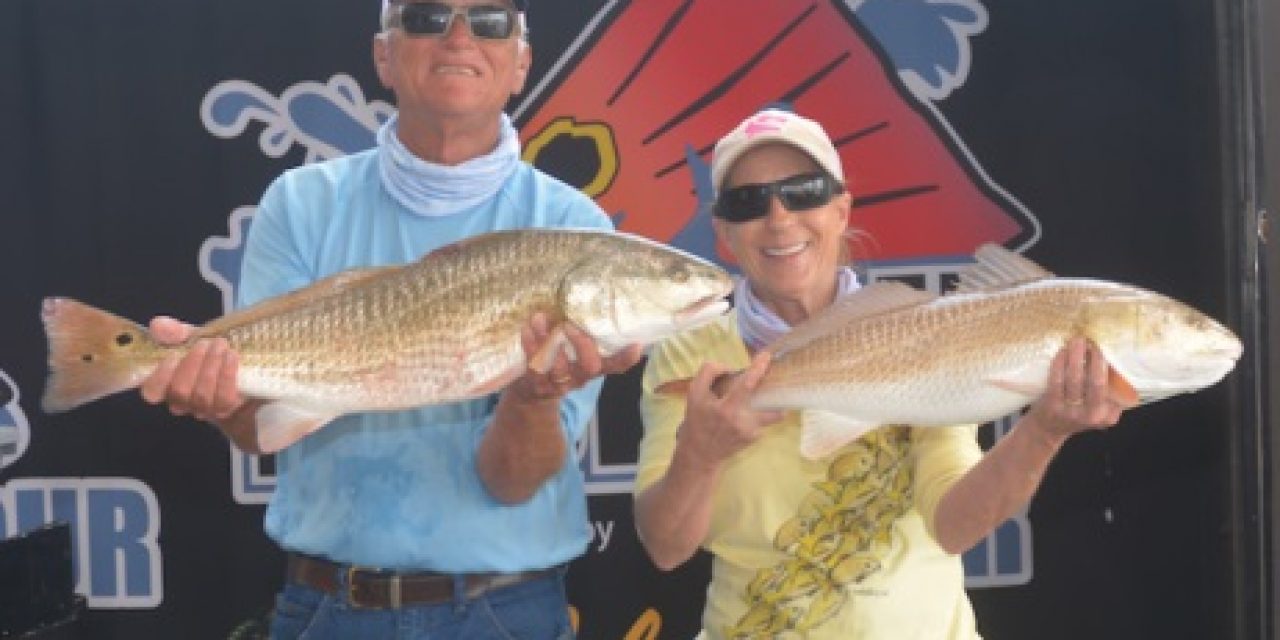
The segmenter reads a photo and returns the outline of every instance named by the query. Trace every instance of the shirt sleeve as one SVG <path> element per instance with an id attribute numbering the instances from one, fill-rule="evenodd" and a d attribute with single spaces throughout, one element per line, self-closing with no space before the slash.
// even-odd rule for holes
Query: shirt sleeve
<path id="1" fill-rule="evenodd" d="M 643 435 L 638 449 L 636 477 L 633 491 L 639 493 L 653 484 L 665 474 L 674 453 L 676 434 L 684 416 L 686 405 L 684 398 L 671 395 L 654 393 L 654 389 L 663 382 L 680 378 L 681 363 L 673 359 L 673 347 L 668 341 L 654 348 L 648 359 L 642 381 L 642 393 L 639 406 L 643 429 Z"/>
<path id="2" fill-rule="evenodd" d="M 270 185 L 259 203 L 247 236 L 240 274 L 236 289 L 237 295 L 236 307 L 244 307 L 274 296 L 298 289 L 311 283 L 316 277 L 303 257 L 296 230 L 292 228 L 286 197 L 288 190 L 286 173 Z"/>
<path id="3" fill-rule="evenodd" d="M 935 520 L 937 507 L 950 488 L 981 459 L 983 452 L 977 441 L 977 425 L 958 425 L 949 427 L 917 427 L 912 429 L 912 440 L 916 458 L 914 487 L 915 505 L 921 515 L 928 532 L 936 540 Z"/>
<path id="4" fill-rule="evenodd" d="M 562 200 L 563 204 L 559 207 L 558 226 L 569 228 L 579 228 L 613 230 L 615 226 L 611 217 L 599 206 L 597 202 L 575 189 L 558 184 L 557 186 L 564 191 Z"/>
<path id="5" fill-rule="evenodd" d="M 650 354 L 642 381 L 640 405 L 640 413 L 644 429 L 637 457 L 637 472 L 634 490 L 637 494 L 663 477 L 670 465 L 680 425 L 683 421 L 687 404 L 683 395 L 654 392 L 664 382 L 691 379 L 705 362 L 714 361 L 731 368 L 745 367 L 748 358 L 739 338 L 729 327 L 733 324 L 732 315 L 723 320 L 673 337 L 654 347 Z"/>
<path id="6" fill-rule="evenodd" d="M 594 379 L 583 386 L 567 394 L 560 403 L 560 413 L 561 423 L 567 442 L 575 446 L 580 442 L 586 431 L 588 425 L 596 412 L 599 396 L 602 389 L 604 380 L 602 376 Z M 576 455 L 570 450 L 571 457 L 576 459 Z"/>

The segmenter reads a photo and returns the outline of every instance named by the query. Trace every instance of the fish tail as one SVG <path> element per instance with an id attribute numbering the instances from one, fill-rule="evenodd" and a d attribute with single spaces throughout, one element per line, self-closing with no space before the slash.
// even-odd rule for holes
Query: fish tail
<path id="1" fill-rule="evenodd" d="M 691 385 L 691 379 L 686 378 L 684 379 L 672 380 L 658 384 L 654 391 L 659 394 L 679 396 L 687 396 Z"/>
<path id="2" fill-rule="evenodd" d="M 655 387 L 654 393 L 677 396 L 688 396 L 692 382 L 692 378 L 684 378 L 663 382 Z M 711 389 L 717 396 L 724 396 L 728 391 L 729 385 L 743 372 L 738 371 L 734 372 L 727 372 L 719 374 L 712 380 Z"/>
<path id="3" fill-rule="evenodd" d="M 47 413 L 62 412 L 103 397 L 135 387 L 158 363 L 163 355 L 163 349 L 151 339 L 143 327 L 126 319 L 68 298 L 48 298 L 43 301 L 42 317 L 48 341 L 49 353 L 48 365 L 50 371 L 41 405 Z"/>

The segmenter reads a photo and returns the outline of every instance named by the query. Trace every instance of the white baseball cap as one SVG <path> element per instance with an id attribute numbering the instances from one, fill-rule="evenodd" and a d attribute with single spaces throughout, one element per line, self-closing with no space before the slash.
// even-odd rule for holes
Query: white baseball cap
<path id="1" fill-rule="evenodd" d="M 840 157 L 822 126 L 816 122 L 791 112 L 778 109 L 766 109 L 749 116 L 729 133 L 719 140 L 714 149 L 711 167 L 713 186 L 719 190 L 730 169 L 738 159 L 751 149 L 766 143 L 781 143 L 793 146 L 806 153 L 825 171 L 843 185 L 845 180 Z"/>

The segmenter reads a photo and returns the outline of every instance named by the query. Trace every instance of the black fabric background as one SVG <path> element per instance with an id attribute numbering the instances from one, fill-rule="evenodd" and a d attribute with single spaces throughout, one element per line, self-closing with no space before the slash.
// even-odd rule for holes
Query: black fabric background
<path id="1" fill-rule="evenodd" d="M 209 135 L 198 118 L 200 100 L 217 81 L 238 77 L 277 93 L 294 82 L 351 73 L 370 98 L 391 99 L 378 87 L 369 58 L 377 3 L 345 0 L 111 0 L 9 0 L 0 4 L 0 324 L 0 367 L 16 381 L 32 431 L 32 446 L 18 463 L 0 472 L 0 483 L 20 478 L 119 476 L 141 479 L 157 493 L 163 519 L 164 601 L 156 610 L 91 610 L 85 624 L 94 638 L 220 638 L 269 608 L 280 579 L 283 557 L 261 532 L 262 507 L 236 505 L 229 494 L 227 445 L 211 427 L 152 408 L 128 393 L 58 416 L 44 416 L 37 404 L 45 373 L 40 299 L 51 294 L 74 296 L 137 320 L 163 313 L 197 321 L 221 314 L 220 293 L 201 279 L 193 258 L 206 237 L 226 234 L 228 211 L 255 201 L 274 175 L 303 161 L 298 147 L 282 158 L 264 157 L 252 132 L 226 141 Z M 990 175 L 1039 217 L 1045 233 L 1028 255 L 1064 275 L 1090 275 L 1148 286 L 1222 317 L 1230 271 L 1224 257 L 1213 5 L 1206 0 L 1083 0 L 1055 3 L 989 0 L 990 26 L 974 40 L 972 75 L 939 107 Z M 1074 438 L 1055 461 L 1033 506 L 1034 577 L 1030 585 L 971 591 L 982 631 L 987 638 L 1227 638 L 1232 601 L 1230 535 L 1227 386 L 1135 410 L 1120 429 Z M 648 607 L 661 613 L 661 638 L 689 638 L 696 628 L 708 566 L 704 558 L 665 576 L 652 568 L 634 536 L 627 494 L 591 497 L 592 519 L 616 522 L 607 552 L 590 551 L 570 572 L 570 598 L 582 614 L 582 638 L 623 638 Z M 530 18 L 535 57 L 531 87 L 603 3 L 579 0 L 537 0 Z M 634 377 L 610 381 L 609 392 L 634 397 Z M 629 412 L 630 401 L 602 408 Z"/>

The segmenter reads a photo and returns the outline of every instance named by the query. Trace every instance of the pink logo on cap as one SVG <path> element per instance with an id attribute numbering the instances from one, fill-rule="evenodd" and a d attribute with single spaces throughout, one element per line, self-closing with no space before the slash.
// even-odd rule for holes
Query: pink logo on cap
<path id="1" fill-rule="evenodd" d="M 749 138 L 762 133 L 770 133 L 779 131 L 786 123 L 788 119 L 786 115 L 774 113 L 763 113 L 754 117 L 747 122 L 745 129 L 745 134 Z"/>

